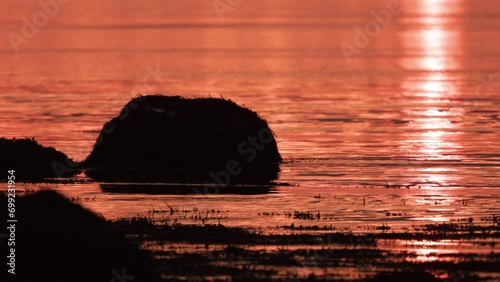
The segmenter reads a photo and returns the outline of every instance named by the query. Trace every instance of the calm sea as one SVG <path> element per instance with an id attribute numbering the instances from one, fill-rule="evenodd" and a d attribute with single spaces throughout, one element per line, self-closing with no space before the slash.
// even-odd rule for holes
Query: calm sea
<path id="1" fill-rule="evenodd" d="M 266 229 L 293 222 L 283 213 L 298 211 L 320 212 L 326 216 L 314 224 L 333 225 L 361 232 L 385 223 L 395 229 L 417 223 L 442 222 L 471 217 L 479 221 L 481 217 L 500 213 L 500 31 L 500 6 L 497 1 L 433 0 L 378 1 L 368 0 L 305 1 L 291 0 L 247 0 L 215 8 L 212 0 L 194 1 L 161 0 L 147 1 L 67 1 L 44 9 L 35 1 L 7 0 L 0 5 L 0 137 L 35 137 L 42 145 L 55 147 L 77 160 L 83 160 L 89 153 L 103 124 L 116 115 L 124 104 L 137 94 L 160 93 L 193 97 L 222 96 L 254 110 L 267 120 L 277 136 L 280 151 L 285 159 L 279 181 L 296 185 L 277 187 L 272 193 L 257 195 L 156 195 L 103 193 L 100 183 L 76 184 L 27 184 L 18 188 L 52 188 L 79 199 L 82 204 L 109 218 L 146 214 L 153 209 L 165 209 L 167 205 L 182 209 L 219 209 L 222 215 L 212 222 Z M 272 211 L 280 215 L 261 216 Z M 398 184 L 405 188 L 385 188 Z"/>

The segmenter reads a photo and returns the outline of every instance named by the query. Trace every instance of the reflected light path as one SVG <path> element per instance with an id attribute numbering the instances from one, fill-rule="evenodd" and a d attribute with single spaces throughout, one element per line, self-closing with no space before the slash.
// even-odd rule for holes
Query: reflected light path
<path id="1" fill-rule="evenodd" d="M 449 71 L 460 67 L 460 60 L 449 50 L 460 50 L 462 45 L 460 39 L 460 30 L 449 28 L 450 24 L 443 15 L 449 8 L 445 2 L 432 0 L 423 0 L 419 2 L 424 15 L 422 23 L 423 28 L 417 32 L 412 32 L 411 36 L 407 36 L 402 44 L 408 49 L 415 48 L 419 56 L 417 60 L 407 64 L 407 68 L 416 68 L 421 72 L 415 77 L 410 77 L 404 83 L 405 89 L 411 90 L 410 96 L 418 102 L 408 113 L 414 117 L 414 121 L 411 125 L 419 134 L 406 141 L 408 146 L 416 151 L 417 158 L 431 162 L 439 161 L 439 166 L 432 166 L 419 168 L 421 181 L 428 183 L 433 186 L 446 186 L 459 183 L 460 179 L 453 179 L 448 172 L 454 169 L 450 161 L 459 160 L 460 145 L 457 141 L 459 133 L 453 120 L 459 118 L 463 113 L 450 100 L 459 92 Z M 417 255 L 416 260 L 423 262 L 437 260 L 436 254 L 440 251 L 433 246 L 431 242 L 421 242 L 414 250 Z M 448 207 L 443 207 L 443 212 L 438 209 L 418 220 L 438 222 L 446 222 L 451 220 L 444 214 Z M 439 191 L 440 198 L 453 199 L 452 191 Z M 425 192 L 431 197 L 436 194 L 436 189 L 430 189 Z M 455 1 L 456 8 L 463 6 L 461 1 Z"/>

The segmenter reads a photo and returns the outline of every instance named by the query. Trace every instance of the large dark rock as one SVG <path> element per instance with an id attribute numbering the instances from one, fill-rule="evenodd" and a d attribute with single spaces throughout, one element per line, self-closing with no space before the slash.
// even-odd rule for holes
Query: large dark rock
<path id="1" fill-rule="evenodd" d="M 76 164 L 63 153 L 51 147 L 44 147 L 37 143 L 34 138 L 10 139 L 4 138 L 0 138 L 0 171 L 6 173 L 7 170 L 15 170 L 16 179 L 36 179 L 48 177 L 67 176 L 77 173 L 76 169 L 64 171 L 57 171 L 57 165 L 55 170 L 54 168 L 54 164 L 58 164 L 70 165 L 76 168 Z"/>
<path id="2" fill-rule="evenodd" d="M 52 191 L 42 191 L 28 196 L 16 197 L 15 217 L 16 221 L 15 226 L 15 276 L 7 272 L 6 263 L 2 263 L 2 276 L 7 277 L 6 280 L 0 278 L 1 281 L 53 281 L 97 282 L 122 281 L 116 276 L 136 277 L 125 281 L 158 281 L 158 276 L 150 257 L 129 241 L 106 221 L 78 205 L 71 203 L 64 196 Z M 2 238 L 1 249 L 3 261 L 11 254 L 6 238 Z M 2 218 L 2 233 L 7 232 L 5 225 L 7 216 Z M 7 203 L 6 195 L 0 195 L 1 203 Z"/>
<path id="3" fill-rule="evenodd" d="M 250 110 L 242 107 L 229 100 L 214 98 L 187 99 L 177 96 L 150 95 L 138 97 L 130 101 L 123 109 L 120 115 L 109 121 L 103 128 L 98 139 L 84 164 L 91 169 L 86 173 L 95 178 L 115 177 L 119 180 L 130 180 L 135 177 L 151 180 L 162 179 L 185 182 L 190 182 L 245 183 L 264 183 L 277 178 L 281 159 L 274 136 L 266 121 Z"/>

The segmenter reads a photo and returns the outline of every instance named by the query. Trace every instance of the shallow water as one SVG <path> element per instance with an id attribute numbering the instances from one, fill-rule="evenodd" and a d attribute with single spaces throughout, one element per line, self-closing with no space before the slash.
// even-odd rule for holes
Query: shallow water
<path id="1" fill-rule="evenodd" d="M 121 107 L 135 94 L 156 92 L 201 97 L 221 95 L 254 110 L 267 120 L 277 136 L 279 149 L 285 159 L 279 181 L 297 186 L 278 186 L 269 193 L 257 195 L 156 195 L 103 193 L 99 183 L 22 185 L 18 188 L 49 188 L 58 190 L 108 218 L 147 215 L 149 211 L 167 209 L 166 204 L 180 209 L 221 210 L 220 217 L 208 222 L 263 229 L 272 232 L 285 232 L 275 226 L 290 225 L 332 225 L 341 230 L 357 232 L 381 232 L 373 228 L 386 225 L 398 231 L 411 225 L 473 218 L 476 223 L 482 218 L 500 214 L 500 99 L 499 6 L 495 1 L 433 0 L 403 1 L 401 13 L 391 14 L 391 20 L 347 59 L 339 46 L 342 42 L 355 45 L 356 29 L 375 22 L 371 11 L 387 10 L 391 1 L 266 1 L 260 0 L 244 1 L 220 19 L 209 0 L 196 2 L 155 0 L 142 3 L 112 0 L 105 3 L 95 1 L 71 2 L 61 7 L 56 15 L 15 53 L 7 36 L 0 37 L 0 137 L 35 137 L 42 145 L 55 147 L 78 161 L 87 156 L 103 124 L 118 113 Z M 30 18 L 41 9 L 36 2 L 9 1 L 0 11 L 0 33 L 21 33 L 23 15 Z M 284 212 L 321 212 L 321 220 L 307 221 L 286 218 Z M 280 215 L 258 215 L 273 212 Z"/>

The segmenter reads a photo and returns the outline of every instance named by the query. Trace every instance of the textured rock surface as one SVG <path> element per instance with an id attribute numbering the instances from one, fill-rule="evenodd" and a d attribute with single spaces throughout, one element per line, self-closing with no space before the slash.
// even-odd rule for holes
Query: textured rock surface
<path id="1" fill-rule="evenodd" d="M 187 99 L 176 96 L 151 95 L 138 97 L 132 100 L 124 107 L 119 116 L 115 117 L 104 126 L 92 151 L 85 162 L 86 167 L 99 168 L 101 171 L 90 171 L 89 175 L 96 177 L 113 174 L 125 177 L 134 175 L 134 171 L 148 170 L 144 178 L 164 178 L 181 181 L 211 181 L 228 183 L 239 182 L 265 182 L 276 178 L 279 171 L 279 163 L 281 159 L 274 136 L 267 123 L 254 112 L 225 99 L 211 98 Z M 119 174 L 125 170 L 129 172 L 126 174 Z"/>

